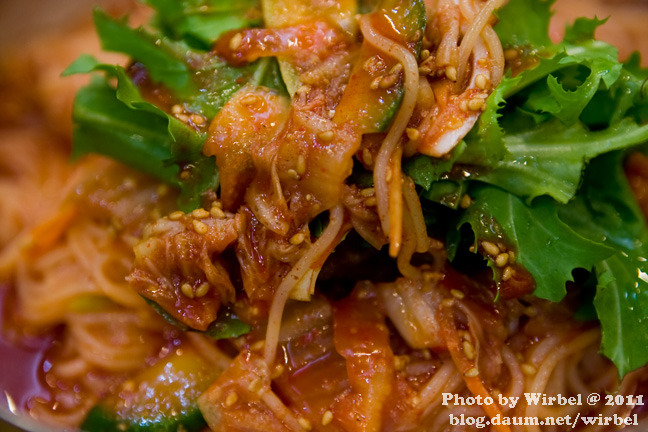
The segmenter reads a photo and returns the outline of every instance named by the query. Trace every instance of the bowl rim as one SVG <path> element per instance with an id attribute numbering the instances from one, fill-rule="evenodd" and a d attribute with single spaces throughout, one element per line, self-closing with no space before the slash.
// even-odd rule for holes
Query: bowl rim
<path id="1" fill-rule="evenodd" d="M 66 429 L 61 429 L 56 427 L 46 425 L 41 422 L 39 422 L 23 410 L 14 412 L 2 404 L 0 404 L 0 419 L 11 425 L 21 429 L 27 432 L 62 432 Z"/>

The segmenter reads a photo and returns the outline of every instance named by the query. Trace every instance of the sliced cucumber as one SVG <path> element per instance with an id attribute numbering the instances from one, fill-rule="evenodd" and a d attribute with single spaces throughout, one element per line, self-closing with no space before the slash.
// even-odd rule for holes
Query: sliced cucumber
<path id="1" fill-rule="evenodd" d="M 250 332 L 251 328 L 248 324 L 242 321 L 235 315 L 226 309 L 222 308 L 219 312 L 216 320 L 212 322 L 204 332 L 193 329 L 178 320 L 154 301 L 147 298 L 143 297 L 146 302 L 167 322 L 183 331 L 191 331 L 203 333 L 214 339 L 221 339 L 234 338 Z"/>
<path id="2" fill-rule="evenodd" d="M 397 63 L 395 59 L 380 51 L 365 40 L 362 45 L 360 57 L 354 68 L 342 99 L 336 109 L 335 122 L 339 124 L 351 122 L 358 124 L 360 134 L 383 132 L 390 124 L 400 105 L 404 92 L 403 84 L 386 88 L 372 86 L 373 81 L 389 75 Z M 382 0 L 377 10 L 368 15 L 373 23 L 380 25 L 381 34 L 386 33 L 396 41 L 408 46 L 418 58 L 426 25 L 426 13 L 424 0 Z M 371 62 L 378 66 L 368 67 Z"/>
<path id="3" fill-rule="evenodd" d="M 311 0 L 262 0 L 262 9 L 266 26 L 270 28 L 276 28 L 296 25 L 316 19 L 326 19 L 350 35 L 356 34 L 357 28 L 354 17 L 357 11 L 357 0 L 339 0 L 329 3 L 324 7 L 316 8 Z M 291 63 L 285 60 L 279 60 L 279 67 L 288 92 L 292 97 L 301 84 L 296 68 Z"/>
<path id="4" fill-rule="evenodd" d="M 197 399 L 217 377 L 221 371 L 202 357 L 192 348 L 181 348 L 121 385 L 114 394 L 109 395 L 91 409 L 81 426 L 81 430 L 88 432 L 171 432 L 183 431 L 189 432 L 202 430 L 206 425 L 197 405 Z"/>

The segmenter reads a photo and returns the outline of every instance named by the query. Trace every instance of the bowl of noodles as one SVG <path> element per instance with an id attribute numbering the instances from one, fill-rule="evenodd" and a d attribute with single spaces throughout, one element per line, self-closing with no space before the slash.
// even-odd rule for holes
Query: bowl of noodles
<path id="1" fill-rule="evenodd" d="M 0 417 L 25 430 L 120 431 L 460 431 L 527 432 L 637 430 L 647 425 L 648 353 L 648 71 L 636 50 L 644 51 L 646 7 L 638 2 L 508 0 L 259 0 L 148 0 L 140 4 L 119 1 L 53 11 L 47 2 L 21 27 L 22 8 L 5 4 L 3 46 L 21 40 L 20 50 L 10 49 L 0 68 L 0 216 L 1 390 Z"/>

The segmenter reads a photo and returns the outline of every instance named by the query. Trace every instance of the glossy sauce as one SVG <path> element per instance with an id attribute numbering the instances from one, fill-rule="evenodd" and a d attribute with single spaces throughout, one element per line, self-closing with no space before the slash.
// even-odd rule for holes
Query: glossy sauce
<path id="1" fill-rule="evenodd" d="M 43 379 L 43 370 L 49 366 L 44 360 L 46 351 L 51 347 L 54 341 L 52 336 L 32 336 L 24 334 L 20 328 L 11 328 L 11 311 L 10 307 L 13 303 L 10 289 L 5 285 L 0 285 L 0 321 L 2 325 L 0 332 L 0 368 L 3 372 L 0 376 L 0 389 L 2 393 L 0 397 L 0 406 L 6 408 L 15 413 L 28 409 L 29 400 L 38 396 L 47 399 L 48 395 Z"/>

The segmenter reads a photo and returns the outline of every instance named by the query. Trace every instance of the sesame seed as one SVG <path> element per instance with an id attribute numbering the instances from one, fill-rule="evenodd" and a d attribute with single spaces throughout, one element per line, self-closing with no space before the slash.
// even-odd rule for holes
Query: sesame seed
<path id="1" fill-rule="evenodd" d="M 486 251 L 487 254 L 494 256 L 496 256 L 500 253 L 500 249 L 494 243 L 487 241 L 483 241 L 481 244 L 482 248 Z"/>
<path id="2" fill-rule="evenodd" d="M 466 194 L 464 195 L 463 195 L 460 202 L 460 206 L 462 209 L 466 209 L 472 204 L 472 200 L 470 196 Z"/>
<path id="3" fill-rule="evenodd" d="M 472 99 L 467 103 L 468 108 L 472 111 L 477 111 L 481 110 L 484 106 L 484 99 L 482 98 L 476 97 Z"/>
<path id="4" fill-rule="evenodd" d="M 450 66 L 446 68 L 445 73 L 446 77 L 453 82 L 457 80 L 457 70 L 455 67 L 451 66 Z"/>
<path id="5" fill-rule="evenodd" d="M 377 77 L 373 79 L 370 84 L 369 87 L 371 90 L 375 90 L 379 88 L 382 77 Z"/>
<path id="6" fill-rule="evenodd" d="M 432 72 L 432 68 L 431 68 L 427 65 L 421 65 L 423 66 L 419 66 L 418 70 L 420 75 L 428 75 Z"/>
<path id="7" fill-rule="evenodd" d="M 361 190 L 360 192 L 361 196 L 366 197 L 370 197 L 375 195 L 375 188 L 373 188 L 369 187 L 371 188 L 366 188 Z"/>
<path id="8" fill-rule="evenodd" d="M 238 394 L 234 391 L 230 391 L 232 392 L 229 392 L 225 400 L 225 407 L 232 407 L 238 400 Z"/>
<path id="9" fill-rule="evenodd" d="M 523 374 L 528 376 L 532 376 L 536 374 L 538 372 L 537 371 L 536 367 L 531 364 L 525 363 L 524 363 L 520 365 L 520 368 Z"/>
<path id="10" fill-rule="evenodd" d="M 250 382 L 248 386 L 248 390 L 254 393 L 256 393 L 260 391 L 262 387 L 262 382 L 261 378 L 257 376 Z"/>
<path id="11" fill-rule="evenodd" d="M 364 148 L 362 152 L 362 156 L 364 163 L 368 166 L 374 165 L 373 164 L 373 158 L 371 153 L 369 149 L 368 148 Z"/>
<path id="12" fill-rule="evenodd" d="M 398 75 L 394 74 L 390 74 L 385 76 L 380 80 L 379 87 L 383 89 L 386 89 L 391 87 L 395 84 L 398 79 Z"/>
<path id="13" fill-rule="evenodd" d="M 391 74 L 396 74 L 400 73 L 403 69 L 403 65 L 400 63 L 398 63 L 392 67 L 389 72 Z"/>
<path id="14" fill-rule="evenodd" d="M 464 373 L 465 378 L 466 377 L 473 378 L 479 376 L 479 371 L 477 368 L 473 367 Z"/>
<path id="15" fill-rule="evenodd" d="M 209 291 L 210 287 L 209 283 L 205 282 L 204 282 L 196 289 L 195 296 L 198 298 L 204 297 Z"/>
<path id="16" fill-rule="evenodd" d="M 509 257 L 508 253 L 501 253 L 495 258 L 495 263 L 497 267 L 503 267 L 507 265 L 508 263 Z"/>
<path id="17" fill-rule="evenodd" d="M 530 306 L 525 309 L 525 314 L 530 317 L 533 317 L 537 315 L 537 309 L 534 307 L 536 306 Z"/>
<path id="18" fill-rule="evenodd" d="M 513 268 L 509 266 L 507 266 L 504 270 L 502 276 L 502 281 L 508 281 L 513 276 L 514 272 Z"/>
<path id="19" fill-rule="evenodd" d="M 333 413 L 329 410 L 327 410 L 323 415 L 321 421 L 322 426 L 326 426 L 332 422 L 333 418 Z"/>
<path id="20" fill-rule="evenodd" d="M 207 225 L 200 221 L 194 219 L 192 222 L 193 227 L 195 231 L 199 234 L 203 235 L 207 233 L 209 229 Z"/>
<path id="21" fill-rule="evenodd" d="M 465 295 L 462 291 L 455 289 L 451 289 L 450 293 L 451 293 L 452 296 L 458 299 L 462 299 L 466 296 Z"/>
<path id="22" fill-rule="evenodd" d="M 172 106 L 171 109 L 172 114 L 179 114 L 183 113 L 184 110 L 182 106 L 178 104 L 176 104 Z"/>
<path id="23" fill-rule="evenodd" d="M 212 206 L 211 210 L 210 208 L 210 213 L 214 218 L 221 219 L 225 218 L 225 216 L 226 216 L 224 212 L 221 208 L 214 206 Z"/>
<path id="24" fill-rule="evenodd" d="M 425 271 L 421 274 L 423 275 L 423 279 L 426 283 L 430 283 L 440 278 L 440 273 L 431 271 Z"/>
<path id="25" fill-rule="evenodd" d="M 306 201 L 311 201 L 313 200 L 313 196 L 311 194 L 307 194 L 305 197 Z"/>
<path id="26" fill-rule="evenodd" d="M 275 379 L 282 375 L 285 370 L 285 367 L 281 364 L 277 364 L 274 368 L 273 372 L 271 376 L 271 379 Z"/>
<path id="27" fill-rule="evenodd" d="M 192 114 L 190 117 L 191 121 L 195 124 L 197 125 L 201 125 L 205 123 L 205 119 L 203 116 L 196 114 Z"/>
<path id="28" fill-rule="evenodd" d="M 468 109 L 468 102 L 466 100 L 462 100 L 460 104 L 460 109 L 463 111 L 467 111 Z"/>
<path id="29" fill-rule="evenodd" d="M 411 396 L 409 400 L 410 402 L 410 406 L 416 407 L 420 405 L 422 402 L 421 398 L 417 395 L 415 394 Z"/>
<path id="30" fill-rule="evenodd" d="M 376 55 L 371 57 L 369 57 L 363 64 L 363 69 L 368 72 L 371 72 L 373 69 L 377 61 Z"/>
<path id="31" fill-rule="evenodd" d="M 300 154 L 297 159 L 296 167 L 296 171 L 299 175 L 303 175 L 306 171 L 306 163 L 305 158 L 304 156 Z"/>
<path id="32" fill-rule="evenodd" d="M 431 360 L 432 358 L 432 356 L 430 350 L 427 348 L 423 348 L 420 352 L 422 356 L 425 360 Z"/>
<path id="33" fill-rule="evenodd" d="M 130 379 L 129 378 L 122 386 L 122 388 L 126 391 L 130 392 L 135 390 L 135 384 L 134 380 Z"/>
<path id="34" fill-rule="evenodd" d="M 402 371 L 405 367 L 410 361 L 410 357 L 406 355 L 402 355 L 400 356 L 394 356 L 394 367 L 396 371 Z"/>
<path id="35" fill-rule="evenodd" d="M 193 291 L 193 287 L 188 283 L 183 283 L 181 286 L 181 292 L 187 297 L 193 299 L 195 296 Z"/>
<path id="36" fill-rule="evenodd" d="M 169 187 L 165 184 L 160 184 L 157 188 L 156 192 L 159 197 L 164 196 L 168 194 L 169 192 Z"/>
<path id="37" fill-rule="evenodd" d="M 462 343 L 464 353 L 467 359 L 472 360 L 474 360 L 475 356 L 475 349 L 472 344 L 468 341 L 463 341 L 463 345 Z"/>
<path id="38" fill-rule="evenodd" d="M 312 428 L 310 421 L 303 417 L 298 418 L 298 422 L 303 429 L 306 430 L 311 430 Z"/>
<path id="39" fill-rule="evenodd" d="M 386 182 L 390 182 L 392 178 L 393 173 L 391 168 L 388 168 L 386 172 L 385 177 Z"/>
<path id="40" fill-rule="evenodd" d="M 265 342 L 264 340 L 260 340 L 251 345 L 250 350 L 254 351 L 258 351 L 262 350 L 265 346 Z"/>
<path id="41" fill-rule="evenodd" d="M 365 200 L 365 205 L 369 207 L 375 207 L 377 204 L 377 199 L 374 197 L 369 197 L 369 198 Z"/>
<path id="42" fill-rule="evenodd" d="M 185 215 L 184 212 L 180 211 L 174 211 L 169 215 L 169 219 L 173 221 L 176 221 L 180 219 Z"/>
<path id="43" fill-rule="evenodd" d="M 450 298 L 446 298 L 448 299 L 441 300 L 443 301 L 441 302 L 444 307 L 452 307 L 454 304 L 454 299 Z"/>
<path id="44" fill-rule="evenodd" d="M 240 104 L 246 106 L 250 106 L 255 104 L 258 103 L 259 97 L 259 96 L 252 94 L 250 94 L 241 99 Z"/>
<path id="45" fill-rule="evenodd" d="M 335 137 L 335 133 L 331 130 L 327 130 L 327 131 L 320 132 L 317 137 L 323 141 L 328 142 L 332 141 Z"/>
<path id="46" fill-rule="evenodd" d="M 184 114 L 176 114 L 175 117 L 182 122 L 187 123 L 189 120 L 189 116 Z"/>
<path id="47" fill-rule="evenodd" d="M 295 91 L 300 94 L 306 95 L 311 91 L 311 87 L 308 85 L 302 85 Z"/>
<path id="48" fill-rule="evenodd" d="M 406 131 L 406 133 L 408 137 L 411 141 L 418 141 L 421 135 L 420 131 L 418 129 L 414 128 L 407 128 Z"/>
<path id="49" fill-rule="evenodd" d="M 200 219 L 207 218 L 210 214 L 209 212 L 204 209 L 200 208 L 193 210 L 191 214 L 194 218 Z"/>
<path id="50" fill-rule="evenodd" d="M 305 234 L 303 232 L 299 232 L 291 237 L 289 241 L 292 245 L 298 245 L 304 242 L 305 238 Z"/>
<path id="51" fill-rule="evenodd" d="M 518 50 L 514 49 L 508 49 L 504 51 L 504 58 L 509 61 L 517 58 L 519 54 Z"/>
<path id="52" fill-rule="evenodd" d="M 243 35 L 240 33 L 236 33 L 232 38 L 230 41 L 229 46 L 232 51 L 237 50 L 241 45 L 243 39 Z"/>
<path id="53" fill-rule="evenodd" d="M 300 175 L 298 173 L 295 169 L 288 169 L 286 172 L 287 175 L 292 178 L 296 180 L 298 180 L 300 179 Z"/>
<path id="54" fill-rule="evenodd" d="M 484 75 L 482 74 L 478 74 L 475 79 L 475 84 L 479 89 L 484 90 L 486 89 L 489 83 L 489 82 L 488 78 Z"/>
<path id="55" fill-rule="evenodd" d="M 509 261 L 510 263 L 514 263 L 515 261 L 515 253 L 511 250 L 508 251 L 509 257 Z"/>

